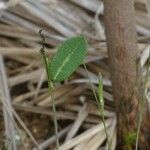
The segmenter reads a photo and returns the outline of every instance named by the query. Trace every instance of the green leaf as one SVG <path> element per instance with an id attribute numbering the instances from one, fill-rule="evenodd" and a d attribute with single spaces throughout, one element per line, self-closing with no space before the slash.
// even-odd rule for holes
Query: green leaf
<path id="1" fill-rule="evenodd" d="M 80 36 L 76 37 L 74 37 L 67 40 L 58 48 L 58 50 L 49 65 L 49 69 L 50 76 L 52 81 L 63 81 L 69 77 L 78 67 L 81 63 L 82 64 L 86 54 L 87 50 L 87 43 L 84 37 Z"/>
<path id="2" fill-rule="evenodd" d="M 103 107 L 104 106 L 104 102 L 103 89 L 103 83 L 102 76 L 103 75 L 99 74 L 99 78 L 98 87 L 98 96 L 99 104 Z"/>

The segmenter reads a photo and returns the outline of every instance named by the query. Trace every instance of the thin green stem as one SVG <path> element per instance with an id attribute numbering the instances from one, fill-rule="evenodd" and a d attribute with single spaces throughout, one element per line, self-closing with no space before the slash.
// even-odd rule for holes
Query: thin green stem
<path id="1" fill-rule="evenodd" d="M 139 139 L 140 129 L 142 121 L 142 118 L 144 110 L 144 103 L 145 105 L 144 100 L 141 105 L 141 109 L 139 117 L 138 125 L 137 134 L 136 141 L 136 145 L 135 150 L 138 150 L 138 143 Z"/>
<path id="2" fill-rule="evenodd" d="M 91 87 L 93 94 L 97 103 L 100 114 L 102 117 L 102 124 L 103 122 L 105 132 L 108 145 L 108 150 L 111 150 L 111 144 L 109 140 L 109 136 L 108 135 L 106 126 L 104 116 L 104 110 L 103 106 L 102 108 L 100 104 L 97 96 L 94 88 L 91 80 L 89 75 L 88 70 L 85 63 L 83 63 L 83 65 L 87 74 L 88 80 L 89 78 L 89 83 Z"/>
<path id="3" fill-rule="evenodd" d="M 59 150 L 59 143 L 58 130 L 57 118 L 56 113 L 55 101 L 53 96 L 52 91 L 53 85 L 51 81 L 47 81 L 49 82 L 48 85 L 50 96 L 52 101 L 52 105 L 53 119 L 55 131 L 56 141 L 56 149 Z"/>
<path id="4" fill-rule="evenodd" d="M 89 75 L 88 70 L 85 63 L 83 63 L 85 71 L 86 71 L 88 79 L 89 79 L 89 81 L 92 91 L 97 103 L 99 102 L 94 88 L 91 80 Z"/>
<path id="5" fill-rule="evenodd" d="M 44 48 L 44 44 L 45 38 L 43 34 L 42 35 L 42 30 L 40 30 L 39 33 L 41 37 L 42 41 L 42 43 L 41 54 L 42 54 L 45 65 L 46 70 L 47 74 L 48 84 L 49 93 L 52 101 L 52 105 L 53 119 L 55 131 L 56 141 L 56 150 L 59 150 L 59 142 L 58 131 L 58 127 L 56 113 L 55 101 L 52 93 L 53 86 L 53 82 L 51 80 L 49 70 L 49 61 L 48 57 L 45 52 Z"/>
<path id="6" fill-rule="evenodd" d="M 52 101 L 52 105 L 53 119 L 55 131 L 56 141 L 56 149 L 59 150 L 59 144 L 58 131 L 58 127 L 56 113 L 55 101 L 52 93 L 53 85 L 52 81 L 51 81 L 49 76 L 48 65 L 47 58 L 45 54 L 45 53 L 46 52 L 42 53 L 45 63 L 45 65 L 47 73 L 48 83 L 49 93 Z"/>
<path id="7" fill-rule="evenodd" d="M 108 144 L 108 150 L 111 150 L 111 144 L 109 140 L 109 137 L 107 131 L 106 124 L 105 124 L 104 111 L 102 107 L 101 110 L 102 120 L 104 127 L 106 136 Z"/>
<path id="8" fill-rule="evenodd" d="M 137 131 L 136 144 L 135 150 L 138 150 L 138 143 L 139 145 L 138 141 L 139 141 L 140 130 L 142 122 L 142 118 L 144 110 L 144 106 L 145 102 L 144 98 L 145 100 L 144 95 L 143 93 L 141 104 L 141 110 L 139 116 L 138 127 Z M 145 80 L 144 87 L 144 91 L 146 87 L 146 83 L 149 76 L 149 72 L 150 60 L 150 49 L 149 51 L 149 55 L 147 69 Z"/>

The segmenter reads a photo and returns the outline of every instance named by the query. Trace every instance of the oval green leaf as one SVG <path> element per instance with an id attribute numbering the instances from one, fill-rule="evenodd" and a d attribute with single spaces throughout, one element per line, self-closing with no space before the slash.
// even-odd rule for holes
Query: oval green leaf
<path id="1" fill-rule="evenodd" d="M 59 47 L 55 55 L 49 65 L 49 69 L 50 77 L 52 81 L 63 81 L 69 77 L 78 67 L 81 63 L 82 64 L 86 54 L 87 48 L 87 43 L 85 38 L 81 36 L 77 36 L 79 37 L 74 37 L 67 40 Z"/>

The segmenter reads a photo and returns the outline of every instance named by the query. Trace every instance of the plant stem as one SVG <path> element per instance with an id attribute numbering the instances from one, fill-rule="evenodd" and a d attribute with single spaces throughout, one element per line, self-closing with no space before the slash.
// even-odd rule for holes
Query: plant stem
<path id="1" fill-rule="evenodd" d="M 108 150 L 112 149 L 111 148 L 111 144 L 109 140 L 109 136 L 108 135 L 106 126 L 104 116 L 104 108 L 102 107 L 101 106 L 99 102 L 98 98 L 95 91 L 91 80 L 89 75 L 88 70 L 85 63 L 83 63 L 84 67 L 88 77 L 90 86 L 91 86 L 92 91 L 94 96 L 97 103 L 100 114 L 102 117 L 102 124 L 103 122 L 105 132 L 108 145 Z"/>
<path id="2" fill-rule="evenodd" d="M 46 70 L 47 71 L 48 85 L 49 93 L 52 101 L 52 105 L 53 119 L 55 131 L 56 141 L 56 149 L 59 150 L 59 144 L 58 131 L 58 127 L 56 113 L 55 101 L 52 93 L 53 85 L 52 81 L 50 79 L 48 68 L 48 61 L 47 57 L 45 53 L 45 51 L 41 51 L 41 53 L 42 53 L 45 64 Z"/>
<path id="3" fill-rule="evenodd" d="M 49 68 L 49 61 L 48 57 L 45 52 L 44 48 L 44 44 L 45 38 L 43 34 L 42 35 L 42 30 L 40 30 L 39 33 L 42 39 L 42 43 L 41 54 L 42 54 L 45 65 L 46 70 L 47 74 L 48 84 L 49 93 L 52 101 L 52 105 L 53 119 L 55 131 L 56 141 L 56 150 L 59 150 L 59 144 L 58 131 L 58 127 L 56 113 L 55 101 L 52 93 L 53 85 L 53 84 L 50 77 Z"/>
<path id="4" fill-rule="evenodd" d="M 138 127 L 137 131 L 136 144 L 135 150 L 138 150 L 138 143 L 139 139 L 140 129 L 142 121 L 142 118 L 144 110 L 144 106 L 145 102 L 144 98 L 144 94 L 143 93 L 141 104 L 141 110 L 139 116 Z M 149 72 L 150 58 L 150 49 L 149 51 L 149 55 L 147 69 L 145 80 L 144 87 L 144 91 L 146 87 L 146 83 L 149 76 Z"/>
<path id="5" fill-rule="evenodd" d="M 104 116 L 104 111 L 102 107 L 100 110 L 102 118 L 102 120 L 104 127 L 107 140 L 108 144 L 108 150 L 111 150 L 111 144 L 109 140 L 109 136 L 108 135 L 106 126 Z"/>
<path id="6" fill-rule="evenodd" d="M 91 80 L 89 75 L 88 70 L 85 63 L 83 63 L 85 71 L 86 71 L 88 79 L 89 79 L 89 82 L 93 93 L 97 103 L 99 102 L 95 91 Z"/>
<path id="7" fill-rule="evenodd" d="M 59 150 L 59 144 L 58 131 L 58 127 L 56 113 L 55 101 L 52 93 L 53 85 L 52 81 L 50 79 L 48 70 L 48 66 L 47 62 L 45 63 L 47 72 L 48 82 L 49 93 L 52 101 L 52 105 L 53 119 L 55 131 L 56 141 L 56 149 Z M 45 60 L 46 62 L 46 59 Z"/>
<path id="8" fill-rule="evenodd" d="M 55 101 L 53 96 L 52 91 L 53 85 L 51 81 L 48 81 L 48 85 L 50 96 L 52 101 L 52 105 L 53 119 L 55 131 L 56 141 L 56 149 L 59 150 L 59 142 L 58 131 L 58 127 L 56 113 Z"/>
<path id="9" fill-rule="evenodd" d="M 144 103 L 145 105 L 144 101 L 142 101 L 140 115 L 139 116 L 138 127 L 137 131 L 136 144 L 135 150 L 138 150 L 138 143 L 139 139 L 140 129 L 142 121 L 142 119 L 144 108 Z"/>

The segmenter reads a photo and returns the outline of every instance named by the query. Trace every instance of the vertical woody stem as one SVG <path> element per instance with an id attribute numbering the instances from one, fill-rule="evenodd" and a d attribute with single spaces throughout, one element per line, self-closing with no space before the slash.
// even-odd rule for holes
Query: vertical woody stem
<path id="1" fill-rule="evenodd" d="M 135 142 L 131 143 L 130 146 L 126 143 L 125 138 L 132 134 L 137 132 L 138 117 L 139 105 L 139 101 L 141 100 L 142 90 L 140 83 L 140 71 L 138 70 L 138 66 L 137 62 L 138 58 L 137 53 L 138 48 L 137 43 L 137 37 L 135 29 L 135 23 L 134 4 L 134 0 L 104 0 L 104 5 L 105 23 L 106 27 L 107 45 L 109 58 L 112 78 L 113 93 L 115 101 L 116 107 L 116 112 L 118 121 L 117 126 L 118 145 L 117 148 L 120 149 L 127 149 L 127 145 L 132 149 L 135 145 Z M 148 140 L 146 143 L 146 134 L 143 132 L 141 137 L 143 137 L 143 142 L 141 142 L 141 147 L 146 147 L 148 144 Z M 146 125 L 144 130 L 150 132 Z"/>

